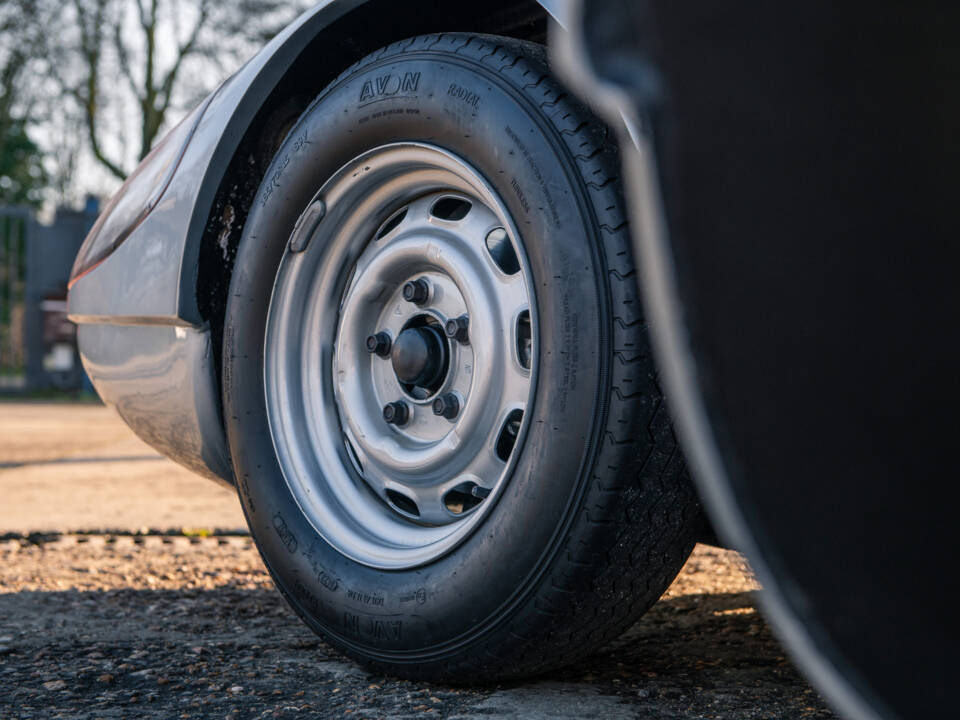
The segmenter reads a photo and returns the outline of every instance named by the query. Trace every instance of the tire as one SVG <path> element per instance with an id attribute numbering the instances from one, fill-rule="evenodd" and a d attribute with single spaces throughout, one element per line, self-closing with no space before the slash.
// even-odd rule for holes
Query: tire
<path id="1" fill-rule="evenodd" d="M 640 304 L 614 147 L 607 130 L 552 79 L 541 46 L 489 36 L 446 34 L 413 38 L 381 49 L 344 72 L 308 108 L 277 153 L 251 209 L 237 255 L 225 321 L 223 387 L 226 426 L 240 499 L 253 536 L 276 585 L 306 624 L 341 651 L 378 670 L 405 677 L 472 683 L 528 675 L 568 663 L 618 636 L 661 596 L 690 553 L 703 520 L 661 396 Z M 284 262 L 294 263 L 288 244 L 316 203 L 317 189 L 369 149 L 402 142 L 427 143 L 463 158 L 489 183 L 516 224 L 527 265 L 537 321 L 536 380 L 524 413 L 524 430 L 509 456 L 512 470 L 482 506 L 482 522 L 440 556 L 406 567 L 381 567 L 351 558 L 307 512 L 284 474 L 280 440 L 271 435 L 270 362 L 280 345 L 267 339 L 271 300 Z M 323 463 L 307 481 L 321 488 L 334 471 Z M 313 235 L 309 252 L 331 252 Z M 408 78 L 406 89 L 390 78 Z M 336 317 L 336 303 L 324 309 Z"/>

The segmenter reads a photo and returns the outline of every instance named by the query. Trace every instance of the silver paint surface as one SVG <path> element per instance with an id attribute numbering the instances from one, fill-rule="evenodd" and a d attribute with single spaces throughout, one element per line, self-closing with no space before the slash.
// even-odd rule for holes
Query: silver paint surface
<path id="1" fill-rule="evenodd" d="M 443 149 L 423 143 L 396 143 L 373 149 L 344 165 L 319 191 L 328 212 L 303 252 L 288 252 L 282 259 L 271 298 L 265 341 L 264 376 L 268 417 L 279 466 L 295 500 L 314 529 L 342 554 L 371 567 L 391 569 L 418 567 L 446 554 L 476 530 L 508 481 L 516 455 L 500 455 L 497 441 L 511 413 L 526 411 L 535 381 L 535 362 L 524 368 L 517 351 L 517 317 L 530 311 L 534 339 L 538 318 L 528 290 L 532 285 L 518 230 L 493 188 L 464 160 Z M 417 318 L 430 317 L 439 324 L 469 314 L 469 344 L 449 343 L 449 365 L 441 384 L 428 393 L 415 394 L 398 379 L 390 362 L 367 351 L 364 339 L 378 329 L 395 338 Z M 498 267 L 484 240 L 493 229 L 505 229 L 519 263 L 512 274 Z M 451 510 L 446 494 L 468 483 L 486 489 L 489 497 L 471 510 Z M 437 393 L 456 393 L 462 409 L 454 421 L 435 415 L 430 404 Z M 382 406 L 403 397 L 411 417 L 400 427 L 383 420 Z M 452 197 L 467 200 L 469 210 L 460 218 L 444 218 L 434 212 L 439 200 Z M 402 298 L 405 282 L 426 278 L 430 285 L 429 298 L 419 305 Z M 413 501 L 415 513 L 397 506 L 391 492 Z M 522 445 L 526 425 L 518 425 L 516 446 Z M 400 218 L 390 230 L 379 230 L 390 218 Z"/>
<path id="2" fill-rule="evenodd" d="M 100 397 L 117 412 L 139 437 L 160 452 L 195 472 L 215 479 L 228 480 L 232 475 L 219 415 L 215 373 L 209 331 L 179 326 L 87 324 L 77 328 L 82 349 L 84 365 Z"/>

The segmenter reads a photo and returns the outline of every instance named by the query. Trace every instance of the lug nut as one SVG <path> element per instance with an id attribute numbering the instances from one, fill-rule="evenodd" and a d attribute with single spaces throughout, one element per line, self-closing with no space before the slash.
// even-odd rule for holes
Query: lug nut
<path id="1" fill-rule="evenodd" d="M 450 392 L 438 397 L 433 401 L 432 408 L 434 414 L 438 416 L 442 416 L 449 420 L 454 420 L 460 412 L 460 402 L 458 396 L 454 393 Z"/>
<path id="2" fill-rule="evenodd" d="M 399 401 L 391 402 L 384 406 L 383 411 L 383 418 L 387 423 L 397 425 L 403 425 L 409 420 L 409 409 L 407 405 L 403 400 Z"/>
<path id="3" fill-rule="evenodd" d="M 419 306 L 425 304 L 429 296 L 430 287 L 428 281 L 424 278 L 420 278 L 415 280 L 406 282 L 402 289 L 403 296 L 406 301 L 414 303 Z"/>
<path id="4" fill-rule="evenodd" d="M 469 319 L 467 315 L 461 315 L 461 316 L 447 320 L 444 327 L 445 333 L 448 338 L 452 339 L 464 344 L 469 344 L 469 335 L 468 333 Z"/>
<path id="5" fill-rule="evenodd" d="M 386 331 L 382 331 L 367 337 L 365 343 L 367 351 L 375 354 L 381 357 L 387 357 L 390 353 L 392 344 L 390 335 Z"/>

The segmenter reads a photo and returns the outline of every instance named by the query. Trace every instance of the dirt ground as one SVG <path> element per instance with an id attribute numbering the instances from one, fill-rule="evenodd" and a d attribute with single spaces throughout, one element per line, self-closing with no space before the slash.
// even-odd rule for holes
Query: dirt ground
<path id="1" fill-rule="evenodd" d="M 527 682 L 467 689 L 402 681 L 365 672 L 310 633 L 286 606 L 272 585 L 249 538 L 237 531 L 243 521 L 231 493 L 157 458 L 102 407 L 0 404 L 0 718 L 343 718 L 830 718 L 831 712 L 790 663 L 755 607 L 756 584 L 738 553 L 700 545 L 663 599 L 637 624 L 610 646 L 566 669 Z M 173 533 L 177 527 L 195 528 L 187 535 Z"/>
<path id="2" fill-rule="evenodd" d="M 98 404 L 14 403 L 0 402 L 0 535 L 6 532 L 84 531 L 114 529 L 224 528 L 234 530 L 245 529 L 243 514 L 232 490 L 198 477 L 165 458 L 137 438 L 112 411 Z"/>

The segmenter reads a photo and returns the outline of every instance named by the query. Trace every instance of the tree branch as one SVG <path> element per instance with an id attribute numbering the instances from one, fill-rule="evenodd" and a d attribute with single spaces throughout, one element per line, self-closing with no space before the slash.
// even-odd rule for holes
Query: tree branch
<path id="1" fill-rule="evenodd" d="M 200 35 L 210 17 L 210 5 L 209 0 L 201 0 L 198 17 L 187 39 L 178 47 L 175 61 L 164 77 L 159 87 L 148 89 L 151 99 L 149 110 L 145 109 L 144 117 L 142 151 L 141 157 L 145 157 L 162 125 L 172 102 L 173 90 L 184 60 L 195 52 Z"/>
<path id="2" fill-rule="evenodd" d="M 209 0 L 202 0 L 199 10 L 199 16 L 186 41 L 178 47 L 177 58 L 165 78 L 160 91 L 163 98 L 163 105 L 160 112 L 165 112 L 169 106 L 171 100 L 173 88 L 184 58 L 190 55 L 195 51 L 200 34 L 210 16 Z"/>
<path id="3" fill-rule="evenodd" d="M 103 34 L 104 17 L 108 0 L 97 0 L 92 18 L 87 13 L 80 0 L 73 0 L 80 21 L 81 43 L 81 55 L 86 65 L 87 74 L 83 89 L 76 92 L 77 99 L 83 109 L 91 150 L 95 158 L 112 174 L 122 180 L 128 175 L 118 164 L 107 157 L 100 145 L 97 132 L 98 120 L 98 101 L 101 52 L 100 47 Z"/>
<path id="4" fill-rule="evenodd" d="M 123 18 L 122 14 L 118 21 L 114 25 L 114 34 L 113 38 L 121 73 L 127 81 L 131 91 L 139 103 L 143 103 L 143 98 L 138 85 L 132 73 L 130 57 L 126 45 L 123 40 L 122 35 L 122 30 Z"/>

